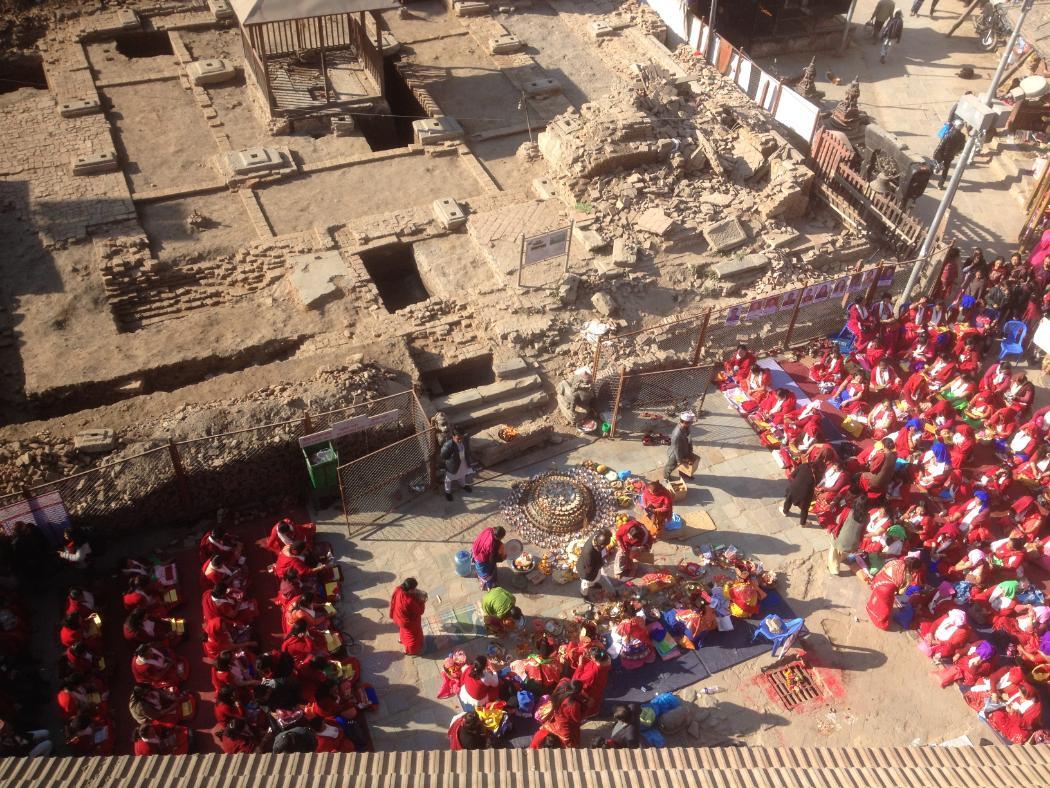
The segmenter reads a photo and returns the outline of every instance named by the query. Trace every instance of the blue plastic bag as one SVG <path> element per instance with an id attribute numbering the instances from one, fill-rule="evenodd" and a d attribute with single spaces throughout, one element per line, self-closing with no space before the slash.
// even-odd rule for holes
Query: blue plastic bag
<path id="1" fill-rule="evenodd" d="M 666 712 L 681 706 L 681 700 L 676 696 L 670 693 L 661 693 L 649 701 L 649 705 L 653 708 L 658 717 Z"/>
<path id="2" fill-rule="evenodd" d="M 684 526 L 684 521 L 680 514 L 674 513 L 664 527 L 664 531 L 675 531 L 680 529 Z"/>
<path id="3" fill-rule="evenodd" d="M 938 138 L 943 139 L 947 135 L 948 131 L 952 128 L 952 124 L 949 122 L 945 122 L 940 129 L 938 133 Z"/>
<path id="4" fill-rule="evenodd" d="M 651 747 L 664 747 L 666 743 L 664 736 L 656 728 L 650 728 L 641 732 L 642 737 Z"/>
<path id="5" fill-rule="evenodd" d="M 526 690 L 521 690 L 517 692 L 518 711 L 519 715 L 526 716 L 530 716 L 534 713 L 535 699 L 533 694 Z"/>

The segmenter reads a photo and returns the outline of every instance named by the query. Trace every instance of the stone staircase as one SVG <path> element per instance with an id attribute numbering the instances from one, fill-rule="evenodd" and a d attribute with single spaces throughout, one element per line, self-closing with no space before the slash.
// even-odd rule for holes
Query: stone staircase
<path id="1" fill-rule="evenodd" d="M 433 399 L 433 406 L 447 415 L 451 423 L 463 428 L 472 430 L 502 422 L 513 422 L 514 418 L 546 405 L 550 399 L 539 376 L 527 362 L 518 357 L 493 363 L 496 379 L 494 383 L 469 389 Z"/>
<path id="2" fill-rule="evenodd" d="M 296 788 L 543 788 L 695 788 L 774 788 L 851 786 L 857 788 L 961 788 L 1050 785 L 1050 747 L 974 747 L 810 748 L 679 748 L 632 750 L 490 750 L 478 752 L 425 751 L 352 754 L 238 755 L 203 755 L 143 757 L 0 759 L 0 785 L 58 788 L 155 786 L 166 788 L 255 788 L 259 786 L 292 786 Z"/>
<path id="3" fill-rule="evenodd" d="M 1001 140 L 997 144 L 991 158 L 992 165 L 1002 174 L 1004 179 L 1012 183 L 1009 192 L 1022 208 L 1029 198 L 1037 184 L 1033 174 L 1035 165 L 1036 155 L 1026 146 Z"/>

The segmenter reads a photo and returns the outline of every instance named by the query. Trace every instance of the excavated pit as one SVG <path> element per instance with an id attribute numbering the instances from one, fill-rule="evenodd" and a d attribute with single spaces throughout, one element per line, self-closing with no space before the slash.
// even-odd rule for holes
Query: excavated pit
<path id="1" fill-rule="evenodd" d="M 146 31 L 142 32 L 131 32 L 115 34 L 113 38 L 117 52 L 130 59 L 147 58 L 170 55 L 174 54 L 170 38 L 167 32 L 161 31 Z"/>
<path id="2" fill-rule="evenodd" d="M 441 368 L 423 372 L 421 376 L 424 387 L 431 396 L 439 397 L 494 383 L 496 378 L 493 366 L 493 358 L 490 353 L 466 359 Z"/>
<path id="3" fill-rule="evenodd" d="M 421 279 L 411 244 L 396 243 L 367 250 L 359 253 L 365 268 L 377 289 L 383 304 L 389 312 L 393 313 L 410 305 L 428 299 L 430 295 Z"/>

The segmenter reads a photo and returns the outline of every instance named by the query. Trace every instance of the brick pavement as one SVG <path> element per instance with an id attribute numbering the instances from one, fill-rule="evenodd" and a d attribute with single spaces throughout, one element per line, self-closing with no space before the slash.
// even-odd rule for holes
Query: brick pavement
<path id="1" fill-rule="evenodd" d="M 404 750 L 446 746 L 445 730 L 459 704 L 435 699 L 440 682 L 438 668 L 447 651 L 409 659 L 400 654 L 395 628 L 387 617 L 388 600 L 395 583 L 413 575 L 430 594 L 428 612 L 477 603 L 481 596 L 475 579 L 455 576 L 452 555 L 469 545 L 480 528 L 503 523 L 497 508 L 512 484 L 552 466 L 567 466 L 589 458 L 655 478 L 665 462 L 665 447 L 645 447 L 634 441 L 600 441 L 561 453 L 556 445 L 520 461 L 528 464 L 483 471 L 470 494 L 446 503 L 438 491 L 431 491 L 401 511 L 385 516 L 376 524 L 354 526 L 346 545 L 347 579 L 343 613 L 348 631 L 358 640 L 363 668 L 382 696 L 381 710 L 373 718 L 376 744 L 379 749 Z M 695 440 L 702 462 L 685 502 L 675 507 L 689 525 L 703 508 L 715 523 L 717 532 L 702 532 L 681 542 L 660 543 L 654 551 L 656 564 L 676 564 L 697 543 L 731 543 L 761 559 L 778 571 L 826 546 L 826 535 L 797 528 L 797 522 L 779 515 L 784 477 L 739 417 L 729 411 L 720 396 L 707 400 L 711 411 L 700 424 Z M 561 616 L 579 604 L 577 583 L 560 586 L 549 578 L 518 597 L 525 615 Z M 319 529 L 342 540 L 347 530 L 340 509 L 317 513 Z M 462 645 L 471 655 L 484 646 L 484 638 Z"/>

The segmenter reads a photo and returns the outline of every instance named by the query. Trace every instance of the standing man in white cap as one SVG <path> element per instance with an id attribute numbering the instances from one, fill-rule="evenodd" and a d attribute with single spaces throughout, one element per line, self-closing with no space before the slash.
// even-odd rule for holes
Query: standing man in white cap
<path id="1" fill-rule="evenodd" d="M 694 463 L 698 459 L 693 451 L 690 436 L 691 425 L 695 420 L 695 415 L 691 410 L 680 413 L 678 424 L 672 432 L 668 449 L 668 459 L 663 472 L 664 481 L 670 481 L 671 475 L 674 470 L 684 463 Z M 683 477 L 692 480 L 693 475 L 680 472 Z"/>

